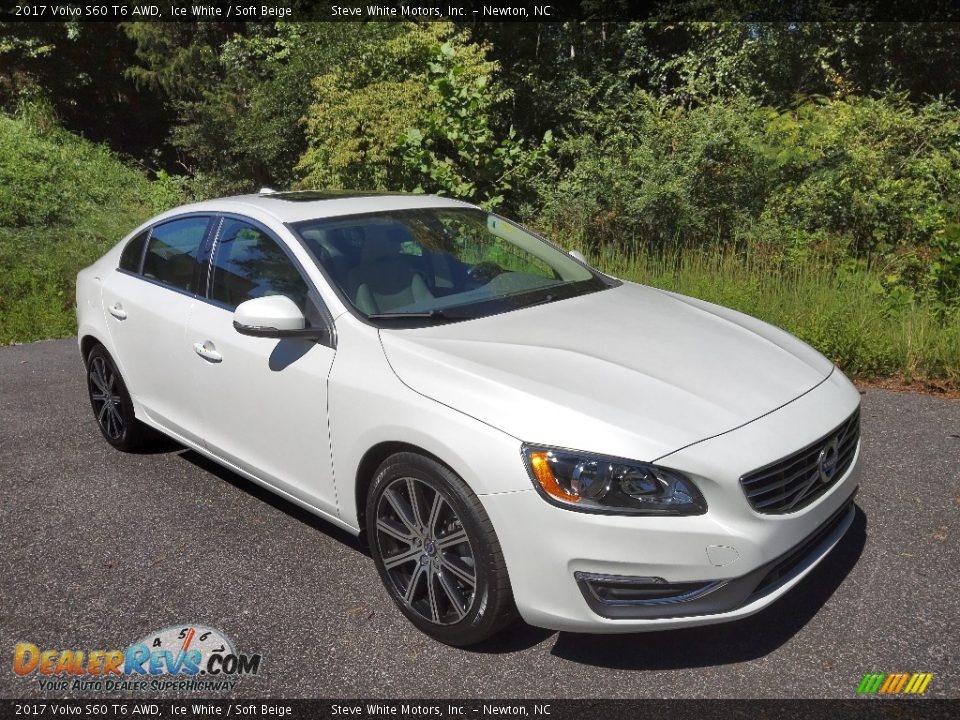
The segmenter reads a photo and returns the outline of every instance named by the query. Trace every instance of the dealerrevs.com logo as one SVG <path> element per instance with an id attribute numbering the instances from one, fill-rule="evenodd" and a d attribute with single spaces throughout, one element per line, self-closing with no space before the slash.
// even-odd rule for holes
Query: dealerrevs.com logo
<path id="1" fill-rule="evenodd" d="M 42 649 L 33 643 L 21 642 L 14 647 L 13 672 L 22 677 L 35 676 L 41 690 L 48 691 L 183 691 L 232 691 L 244 676 L 258 675 L 263 655 L 238 653 L 230 639 L 219 630 L 194 623 L 186 623 L 152 632 L 124 649 Z"/>

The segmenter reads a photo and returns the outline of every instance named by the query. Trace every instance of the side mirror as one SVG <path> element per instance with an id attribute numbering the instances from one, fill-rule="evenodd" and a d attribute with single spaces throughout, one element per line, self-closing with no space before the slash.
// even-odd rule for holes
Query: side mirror
<path id="1" fill-rule="evenodd" d="M 276 338 L 319 338 L 325 334 L 321 328 L 306 328 L 306 319 L 297 305 L 288 297 L 281 295 L 274 295 L 251 299 L 238 305 L 234 312 L 233 327 L 241 334 L 255 337 Z"/>
<path id="2" fill-rule="evenodd" d="M 580 252 L 576 250 L 569 250 L 568 253 L 570 256 L 584 264 L 589 265 L 589 264 L 584 255 Z"/>

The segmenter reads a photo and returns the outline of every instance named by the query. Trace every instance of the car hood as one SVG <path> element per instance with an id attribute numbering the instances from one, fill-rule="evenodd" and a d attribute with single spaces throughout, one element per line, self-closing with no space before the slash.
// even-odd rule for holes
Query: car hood
<path id="1" fill-rule="evenodd" d="M 700 440 L 727 432 L 790 402 L 822 382 L 834 370 L 831 362 L 794 336 L 746 315 L 705 302 L 631 283 L 583 296 L 465 322 L 406 330 L 381 329 L 381 341 L 388 360 L 401 381 L 417 392 L 528 442 L 599 452 L 650 461 Z"/>

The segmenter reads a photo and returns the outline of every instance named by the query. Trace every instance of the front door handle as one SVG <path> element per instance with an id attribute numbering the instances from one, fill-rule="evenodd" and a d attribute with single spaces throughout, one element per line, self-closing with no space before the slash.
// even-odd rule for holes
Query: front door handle
<path id="1" fill-rule="evenodd" d="M 193 346 L 196 353 L 203 358 L 212 362 L 221 362 L 223 358 L 221 353 L 216 350 L 213 344 L 209 341 L 204 343 L 196 342 Z"/>
<path id="2" fill-rule="evenodd" d="M 109 313 L 113 316 L 119 320 L 123 320 L 127 318 L 127 313 L 122 307 L 119 302 L 108 308 Z"/>

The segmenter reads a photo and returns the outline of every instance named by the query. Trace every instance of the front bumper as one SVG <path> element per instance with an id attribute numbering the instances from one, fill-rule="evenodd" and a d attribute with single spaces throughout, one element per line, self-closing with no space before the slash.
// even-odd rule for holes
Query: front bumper
<path id="1" fill-rule="evenodd" d="M 814 566 L 830 551 L 851 525 L 856 512 L 852 496 L 840 509 L 808 538 L 782 556 L 773 560 L 738 578 L 697 583 L 685 591 L 668 598 L 634 599 L 621 599 L 628 594 L 633 578 L 580 573 L 575 574 L 581 592 L 592 611 L 604 618 L 621 619 L 677 618 L 728 613 L 762 599 L 788 583 L 793 584 Z M 603 590 L 619 588 L 628 590 L 619 596 Z M 656 590 L 656 584 L 647 584 L 648 592 Z M 669 588 L 669 584 L 663 582 L 662 587 Z"/>
<path id="2" fill-rule="evenodd" d="M 480 496 L 503 548 L 518 610 L 527 623 L 553 629 L 596 633 L 650 631 L 731 621 L 759 612 L 791 589 L 829 553 L 854 521 L 852 499 L 859 481 L 860 447 L 846 473 L 833 482 L 830 489 L 810 505 L 787 515 L 763 515 L 751 509 L 739 484 L 740 476 L 777 458 L 786 456 L 843 422 L 857 407 L 859 396 L 842 374 L 782 408 L 741 428 L 674 453 L 656 462 L 690 475 L 707 498 L 707 514 L 687 517 L 635 517 L 574 512 L 548 504 L 534 489 Z M 613 578 L 658 578 L 668 583 L 708 590 L 660 603 L 605 604 L 589 585 Z"/>

